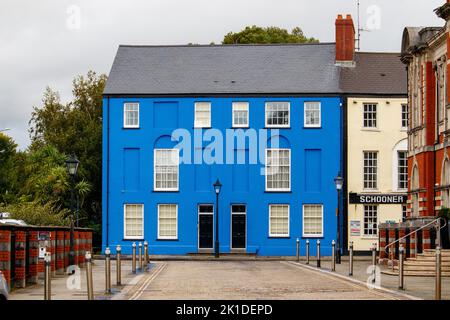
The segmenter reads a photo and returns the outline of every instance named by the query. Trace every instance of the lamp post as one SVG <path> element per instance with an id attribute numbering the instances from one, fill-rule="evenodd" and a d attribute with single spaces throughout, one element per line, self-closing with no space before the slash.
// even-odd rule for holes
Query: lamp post
<path id="1" fill-rule="evenodd" d="M 70 235 L 70 248 L 69 261 L 69 265 L 73 265 L 74 263 L 74 200 L 74 184 L 79 164 L 79 160 L 77 159 L 75 155 L 70 156 L 66 161 L 67 172 L 71 178 L 71 212 Z"/>
<path id="2" fill-rule="evenodd" d="M 340 264 L 341 262 L 341 251 L 340 246 L 341 242 L 340 231 L 340 212 L 339 208 L 340 194 L 341 191 L 343 186 L 344 180 L 341 176 L 341 173 L 339 172 L 337 177 L 334 180 L 335 185 L 337 190 L 337 207 L 336 211 L 337 223 L 337 233 L 336 254 L 336 263 Z"/>
<path id="3" fill-rule="evenodd" d="M 4 129 L 0 129 L 0 132 L 5 132 L 11 130 L 10 128 L 6 128 Z"/>
<path id="4" fill-rule="evenodd" d="M 222 185 L 219 180 L 219 179 L 213 184 L 216 195 L 216 205 L 215 230 L 216 228 L 215 235 L 215 258 L 219 258 L 219 210 L 219 196 L 221 189 Z"/>

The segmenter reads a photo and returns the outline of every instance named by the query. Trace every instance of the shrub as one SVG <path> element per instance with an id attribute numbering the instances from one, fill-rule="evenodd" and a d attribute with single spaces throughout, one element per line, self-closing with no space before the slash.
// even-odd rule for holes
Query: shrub
<path id="1" fill-rule="evenodd" d="M 44 204 L 44 205 L 37 202 L 21 202 L 23 203 L 12 204 L 4 207 L 0 207 L 0 211 L 4 212 L 8 212 L 11 214 L 11 218 L 25 221 L 28 225 L 43 226 L 70 226 L 69 210 L 65 209 L 60 209 L 50 203 Z"/>

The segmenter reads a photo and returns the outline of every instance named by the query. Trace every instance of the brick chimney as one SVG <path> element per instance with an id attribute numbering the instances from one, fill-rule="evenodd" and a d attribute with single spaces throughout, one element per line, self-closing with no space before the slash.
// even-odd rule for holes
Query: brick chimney
<path id="1" fill-rule="evenodd" d="M 342 15 L 338 15 L 335 25 L 336 27 L 336 64 L 343 66 L 354 66 L 355 42 L 355 29 L 353 21 L 351 15 L 347 15 L 345 20 Z"/>

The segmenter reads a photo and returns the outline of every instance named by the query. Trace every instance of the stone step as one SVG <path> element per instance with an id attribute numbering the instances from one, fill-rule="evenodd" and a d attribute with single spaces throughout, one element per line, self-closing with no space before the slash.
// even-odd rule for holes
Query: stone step
<path id="1" fill-rule="evenodd" d="M 436 256 L 434 255 L 419 255 L 415 258 L 408 258 L 408 260 L 413 259 L 428 261 L 429 260 L 435 260 L 436 258 Z M 450 261 L 450 256 L 441 256 L 441 260 L 444 261 Z"/>
<path id="2" fill-rule="evenodd" d="M 422 251 L 427 252 L 435 252 L 435 249 L 425 249 Z M 441 252 L 446 253 L 450 253 L 450 249 L 441 249 Z"/>
<path id="3" fill-rule="evenodd" d="M 404 264 L 405 266 L 409 265 L 426 266 L 434 266 L 436 265 L 435 261 L 412 261 L 407 260 Z M 441 266 L 444 267 L 450 267 L 450 262 L 444 262 L 446 263 L 441 263 Z"/>
<path id="4" fill-rule="evenodd" d="M 432 251 L 423 251 L 423 252 L 418 254 L 418 256 L 435 256 L 435 252 L 434 250 Z M 446 251 L 441 251 L 441 256 L 450 257 L 450 252 Z"/>
<path id="5" fill-rule="evenodd" d="M 427 263 L 432 262 L 434 263 L 436 261 L 436 257 L 426 258 L 420 257 L 422 258 L 408 258 L 404 261 L 409 262 L 423 262 Z M 441 257 L 441 262 L 444 264 L 450 264 L 450 257 Z"/>
<path id="6" fill-rule="evenodd" d="M 404 275 L 406 276 L 423 277 L 435 277 L 435 272 L 433 271 L 404 271 Z M 387 270 L 382 270 L 381 273 L 384 274 L 394 276 L 398 276 L 398 270 L 386 269 Z M 442 277 L 450 277 L 450 272 L 446 271 L 442 272 Z"/>
<path id="7" fill-rule="evenodd" d="M 405 271 L 427 271 L 434 272 L 436 268 L 436 266 L 434 265 L 405 265 L 404 268 Z M 450 272 L 450 266 L 446 266 L 448 267 L 441 267 L 442 272 Z M 398 266 L 394 266 L 394 270 L 398 270 L 399 268 Z"/>

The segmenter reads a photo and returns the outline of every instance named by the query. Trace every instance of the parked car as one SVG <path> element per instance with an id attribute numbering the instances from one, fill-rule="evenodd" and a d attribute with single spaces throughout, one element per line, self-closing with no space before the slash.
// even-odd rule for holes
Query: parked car
<path id="1" fill-rule="evenodd" d="M 9 292 L 7 283 L 5 278 L 1 270 L 0 273 L 0 301 L 7 300 L 8 300 Z"/>
<path id="2" fill-rule="evenodd" d="M 0 224 L 19 225 L 17 226 L 27 226 L 28 224 L 23 221 L 24 220 L 8 219 L 0 219 Z"/>

